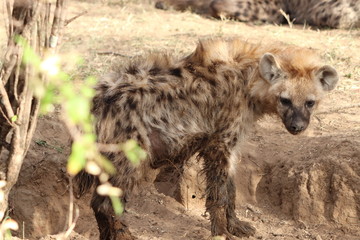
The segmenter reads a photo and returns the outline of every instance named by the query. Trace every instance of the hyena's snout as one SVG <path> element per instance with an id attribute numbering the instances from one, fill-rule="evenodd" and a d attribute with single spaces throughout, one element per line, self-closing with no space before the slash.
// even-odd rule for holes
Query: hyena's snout
<path id="1" fill-rule="evenodd" d="M 308 127 L 310 118 L 310 114 L 306 113 L 302 113 L 304 112 L 300 109 L 297 109 L 295 108 L 288 111 L 283 120 L 284 124 L 286 128 L 291 134 L 295 135 L 300 133 L 304 131 Z"/>

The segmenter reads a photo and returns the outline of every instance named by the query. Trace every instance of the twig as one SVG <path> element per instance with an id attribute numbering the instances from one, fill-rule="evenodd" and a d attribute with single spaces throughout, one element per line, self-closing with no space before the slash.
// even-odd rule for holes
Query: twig
<path id="1" fill-rule="evenodd" d="M 67 20 L 65 20 L 64 26 L 66 26 L 73 21 L 82 16 L 88 13 L 88 11 L 85 11 Z"/>
<path id="2" fill-rule="evenodd" d="M 7 118 L 10 119 L 14 116 L 14 113 L 10 102 L 9 97 L 3 84 L 2 78 L 0 78 L 0 94 L 2 101 L 2 102 L 5 107 L 7 114 Z"/>
<path id="3" fill-rule="evenodd" d="M 124 57 L 129 58 L 133 58 L 133 56 L 130 56 L 123 54 L 110 51 L 105 51 L 101 52 L 97 52 L 96 54 L 101 55 L 111 55 Z"/>
<path id="4" fill-rule="evenodd" d="M 11 12 L 12 12 L 11 6 L 13 6 L 13 2 L 8 0 L 6 2 L 6 4 L 4 1 L 4 5 L 6 5 L 6 9 L 7 11 L 9 28 L 7 32 L 8 34 L 8 39 L 10 35 L 11 37 L 13 33 L 13 25 L 12 16 Z"/>
<path id="5" fill-rule="evenodd" d="M 280 12 L 284 17 L 287 21 L 290 28 L 294 27 L 293 26 L 293 22 L 297 19 L 294 18 L 293 20 L 290 20 L 290 16 L 283 11 L 283 9 L 278 10 L 280 11 Z"/>
<path id="6" fill-rule="evenodd" d="M 4 112 L 2 108 L 1 107 L 0 105 L 0 111 L 1 115 L 5 118 L 6 121 L 11 127 L 13 124 Z"/>
<path id="7" fill-rule="evenodd" d="M 75 218 L 74 215 L 74 201 L 73 188 L 72 177 L 69 177 L 69 210 L 68 223 L 68 227 L 66 231 L 63 236 L 63 239 L 67 239 L 70 235 L 71 233 L 74 229 L 76 225 L 77 221 L 79 217 L 79 210 L 77 206 L 75 209 Z"/>
<path id="8" fill-rule="evenodd" d="M 72 177 L 69 177 L 69 210 L 68 223 L 68 227 L 69 229 L 71 225 L 72 225 L 74 213 L 73 214 L 74 207 L 74 203 L 73 188 Z"/>
<path id="9" fill-rule="evenodd" d="M 75 215 L 74 219 L 68 229 L 65 233 L 64 237 L 66 238 L 64 239 L 68 239 L 68 238 L 73 230 L 74 230 L 75 227 L 78 219 L 79 217 L 79 209 L 77 206 L 75 209 Z"/>
<path id="10" fill-rule="evenodd" d="M 115 153 L 120 152 L 122 151 L 119 144 L 107 144 L 97 143 L 97 146 L 100 152 L 113 152 Z"/>

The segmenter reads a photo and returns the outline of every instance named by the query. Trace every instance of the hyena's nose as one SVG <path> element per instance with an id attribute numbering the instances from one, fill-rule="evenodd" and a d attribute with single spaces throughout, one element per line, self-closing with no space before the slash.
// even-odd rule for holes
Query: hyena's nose
<path id="1" fill-rule="evenodd" d="M 301 121 L 302 122 L 293 122 L 290 127 L 291 132 L 296 133 L 298 133 L 304 130 L 305 128 L 305 123 Z"/>

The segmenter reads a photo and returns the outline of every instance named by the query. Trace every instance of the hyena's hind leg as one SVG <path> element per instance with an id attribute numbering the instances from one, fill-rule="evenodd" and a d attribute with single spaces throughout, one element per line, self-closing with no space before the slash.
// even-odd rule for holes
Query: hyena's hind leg
<path id="1" fill-rule="evenodd" d="M 226 213 L 228 200 L 227 187 L 226 183 L 228 178 L 228 159 L 230 154 L 226 147 L 219 146 L 220 144 L 215 143 L 210 146 L 208 144 L 207 148 L 199 153 L 199 156 L 204 159 L 204 168 L 203 170 L 206 176 L 206 211 L 210 213 L 211 228 L 211 232 L 212 236 L 224 236 L 227 240 L 232 238 L 230 233 L 227 229 L 227 218 Z"/>
<path id="2" fill-rule="evenodd" d="M 214 143 L 210 145 L 198 155 L 204 158 L 204 171 L 206 175 L 206 180 L 207 184 L 206 189 L 206 208 L 210 215 L 211 225 L 211 232 L 213 236 L 225 236 L 227 240 L 232 239 L 232 235 L 243 237 L 251 236 L 255 234 L 255 230 L 249 223 L 241 221 L 236 217 L 235 208 L 235 203 L 236 193 L 235 186 L 229 172 L 230 162 L 229 163 L 230 151 L 226 144 L 219 143 L 215 141 Z"/>
<path id="3" fill-rule="evenodd" d="M 94 212 L 97 221 L 100 234 L 100 240 L 128 240 L 135 239 L 131 234 L 129 230 L 124 222 L 121 217 L 115 215 L 111 201 L 108 197 L 99 195 L 95 190 L 91 202 L 91 206 Z M 130 162 L 128 161 L 123 153 L 112 153 L 110 154 L 104 154 L 111 160 L 114 165 L 116 169 L 116 175 L 112 176 L 108 181 L 115 187 L 119 187 L 123 192 L 121 199 L 124 209 L 128 197 L 133 189 L 137 183 L 140 176 L 138 175 L 142 172 L 139 169 L 140 166 L 135 166 Z"/>

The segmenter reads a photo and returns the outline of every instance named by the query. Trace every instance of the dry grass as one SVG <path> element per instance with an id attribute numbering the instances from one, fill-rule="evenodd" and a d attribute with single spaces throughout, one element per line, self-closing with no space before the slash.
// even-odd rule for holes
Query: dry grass
<path id="1" fill-rule="evenodd" d="M 84 63 L 75 70 L 74 77 L 80 79 L 90 75 L 100 76 L 101 74 L 110 70 L 112 64 L 120 64 L 127 61 L 131 57 L 145 54 L 150 51 L 170 51 L 177 55 L 183 55 L 193 50 L 199 38 L 232 37 L 238 37 L 253 42 L 274 42 L 274 44 L 291 44 L 318 49 L 326 63 L 333 65 L 337 68 L 342 78 L 336 92 L 330 94 L 335 95 L 342 92 L 351 99 L 348 104 L 345 100 L 344 104 L 349 105 L 359 103 L 360 73 L 360 55 L 356 53 L 360 52 L 360 29 L 346 30 L 320 30 L 295 24 L 291 29 L 288 25 L 279 26 L 271 25 L 263 25 L 257 26 L 250 24 L 236 22 L 229 20 L 218 20 L 205 18 L 195 14 L 187 12 L 166 11 L 155 9 L 152 0 L 97 0 L 83 1 L 70 1 L 68 19 L 85 11 L 89 12 L 67 25 L 64 35 L 62 52 L 80 55 L 84 59 Z M 6 36 L 4 28 L 0 28 L 0 49 L 2 53 L 6 43 Z M 1 10 L 0 19 L 3 19 L 3 10 Z"/>

